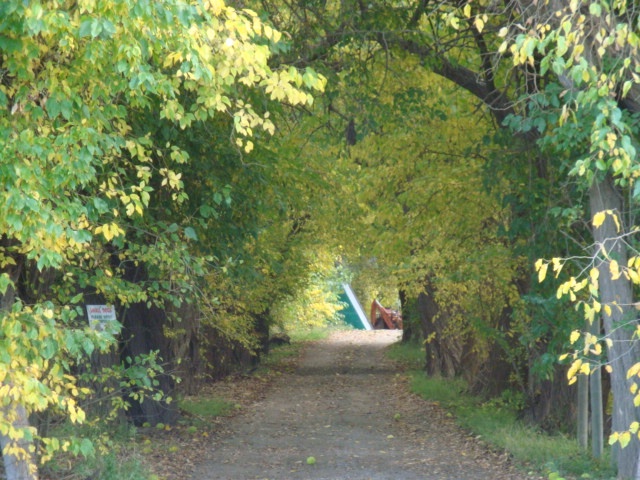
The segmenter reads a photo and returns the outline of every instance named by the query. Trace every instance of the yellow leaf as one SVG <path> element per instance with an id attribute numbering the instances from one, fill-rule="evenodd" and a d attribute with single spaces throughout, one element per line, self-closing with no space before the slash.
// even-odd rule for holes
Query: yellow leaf
<path id="1" fill-rule="evenodd" d="M 583 363 L 580 368 L 580 373 L 584 374 L 585 375 L 589 375 L 590 371 L 590 364 L 588 363 Z"/>
<path id="2" fill-rule="evenodd" d="M 538 272 L 538 280 L 540 283 L 543 282 L 546 276 L 547 271 L 548 267 L 548 263 L 542 263 L 539 265 Z"/>
<path id="3" fill-rule="evenodd" d="M 470 18 L 471 14 L 471 5 L 472 4 L 468 3 L 464 6 L 463 11 L 464 15 L 466 18 Z"/>
<path id="4" fill-rule="evenodd" d="M 570 337 L 570 343 L 573 344 L 579 339 L 581 335 L 580 331 L 576 330 L 575 330 L 571 332 Z"/>
<path id="5" fill-rule="evenodd" d="M 556 257 L 552 259 L 553 271 L 555 272 L 555 276 L 557 279 L 562 269 L 564 264 L 561 262 L 561 258 Z"/>
<path id="6" fill-rule="evenodd" d="M 573 290 L 575 292 L 577 292 L 581 290 L 587 285 L 589 279 L 585 278 L 584 279 L 574 285 Z"/>
<path id="7" fill-rule="evenodd" d="M 613 432 L 610 436 L 608 441 L 609 445 L 613 445 L 618 441 L 619 433 L 617 432 Z"/>
<path id="8" fill-rule="evenodd" d="M 476 17 L 474 24 L 479 33 L 481 33 L 484 27 L 485 23 L 480 17 Z"/>
<path id="9" fill-rule="evenodd" d="M 639 362 L 637 363 L 636 363 L 629 368 L 627 372 L 627 379 L 629 379 L 634 376 L 638 375 L 638 374 L 640 371 L 640 362 Z"/>
<path id="10" fill-rule="evenodd" d="M 126 212 L 127 216 L 131 216 L 135 213 L 136 209 L 134 204 L 132 203 L 128 203 L 126 206 Z"/>
<path id="11" fill-rule="evenodd" d="M 579 370 L 583 363 L 581 359 L 578 359 L 574 361 L 570 367 L 567 372 L 567 378 L 570 380 L 574 378 Z"/>
<path id="12" fill-rule="evenodd" d="M 611 316 L 612 312 L 611 307 L 607 304 L 605 304 L 604 307 L 605 314 L 608 316 Z"/>
<path id="13" fill-rule="evenodd" d="M 110 241 L 114 236 L 113 232 L 112 234 L 111 226 L 110 224 L 106 224 L 105 226 L 104 224 L 102 231 L 103 235 L 107 241 Z"/>
<path id="14" fill-rule="evenodd" d="M 604 221 L 606 216 L 605 212 L 602 211 L 595 214 L 592 222 L 594 227 L 597 228 L 601 226 Z"/>
<path id="15" fill-rule="evenodd" d="M 617 232 L 620 232 L 621 228 L 621 226 L 619 220 L 618 215 L 612 212 L 611 213 L 611 214 L 613 217 L 616 227 Z"/>
<path id="16" fill-rule="evenodd" d="M 213 14 L 217 16 L 218 15 L 219 15 L 225 6 L 224 2 L 221 0 L 209 0 L 209 5 Z"/>
<path id="17" fill-rule="evenodd" d="M 609 267 L 612 278 L 612 280 L 616 280 L 620 277 L 621 273 L 620 272 L 618 262 L 615 260 L 611 260 Z"/>
<path id="18" fill-rule="evenodd" d="M 631 433 L 627 431 L 623 432 L 619 435 L 619 442 L 622 448 L 625 448 L 629 443 L 631 439 Z"/>

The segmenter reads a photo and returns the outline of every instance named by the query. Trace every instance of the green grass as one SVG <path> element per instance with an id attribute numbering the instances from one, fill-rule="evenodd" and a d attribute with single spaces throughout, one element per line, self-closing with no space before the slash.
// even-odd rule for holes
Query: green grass
<path id="1" fill-rule="evenodd" d="M 291 338 L 292 343 L 302 343 L 312 341 L 322 340 L 328 337 L 332 331 L 336 330 L 336 327 L 327 326 L 322 327 L 298 327 L 287 330 L 287 333 Z"/>
<path id="2" fill-rule="evenodd" d="M 425 352 L 421 343 L 414 342 L 406 343 L 399 342 L 394 344 L 387 350 L 387 354 L 390 359 L 403 365 L 408 370 L 419 370 L 424 366 L 425 360 Z"/>
<path id="3" fill-rule="evenodd" d="M 575 440 L 560 434 L 552 435 L 543 432 L 518 420 L 517 412 L 506 402 L 500 400 L 489 402 L 485 402 L 468 394 L 465 383 L 459 379 L 427 378 L 422 370 L 424 362 L 424 351 L 419 344 L 396 344 L 388 350 L 389 358 L 401 363 L 410 372 L 412 391 L 431 401 L 435 401 L 454 415 L 461 426 L 479 437 L 494 448 L 501 451 L 507 451 L 522 468 L 543 474 L 549 478 L 589 478 L 595 480 L 608 480 L 616 477 L 611 465 L 608 449 L 600 461 L 593 459 L 589 453 L 581 450 Z"/>
<path id="4" fill-rule="evenodd" d="M 214 397 L 189 397 L 179 401 L 179 405 L 180 409 L 188 414 L 203 420 L 210 418 L 229 415 L 234 409 L 234 404 L 223 399 Z"/>

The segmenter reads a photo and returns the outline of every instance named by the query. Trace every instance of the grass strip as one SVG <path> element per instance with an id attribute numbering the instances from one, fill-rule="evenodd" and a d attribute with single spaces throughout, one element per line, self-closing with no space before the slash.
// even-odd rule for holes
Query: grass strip
<path id="1" fill-rule="evenodd" d="M 388 350 L 388 357 L 404 366 L 411 379 L 411 390 L 426 400 L 437 402 L 454 416 L 461 427 L 477 436 L 493 448 L 502 451 L 508 452 L 517 464 L 528 470 L 545 475 L 549 480 L 576 479 L 608 480 L 615 479 L 615 473 L 611 465 L 609 448 L 606 450 L 601 460 L 594 459 L 589 452 L 582 451 L 575 439 L 559 433 L 549 434 L 520 420 L 517 410 L 500 399 L 488 401 L 469 394 L 464 381 L 458 378 L 450 379 L 427 377 L 423 371 L 424 359 L 424 350 L 420 344 L 407 344 L 397 343 Z"/>

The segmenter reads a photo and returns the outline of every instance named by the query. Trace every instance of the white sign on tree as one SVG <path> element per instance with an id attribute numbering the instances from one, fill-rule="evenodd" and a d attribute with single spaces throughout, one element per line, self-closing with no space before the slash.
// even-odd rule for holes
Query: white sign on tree
<path id="1" fill-rule="evenodd" d="M 90 327 L 95 330 L 99 331 L 103 331 L 107 329 L 108 325 L 116 322 L 116 316 L 115 307 L 112 305 L 87 305 L 86 308 Z"/>

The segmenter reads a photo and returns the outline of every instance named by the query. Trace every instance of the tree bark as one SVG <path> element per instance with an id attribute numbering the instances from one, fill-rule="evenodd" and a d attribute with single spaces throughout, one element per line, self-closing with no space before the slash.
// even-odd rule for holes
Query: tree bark
<path id="1" fill-rule="evenodd" d="M 458 340 L 444 335 L 444 329 L 448 321 L 448 315 L 435 300 L 435 289 L 428 281 L 425 287 L 425 292 L 419 294 L 417 301 L 417 309 L 420 317 L 423 337 L 425 341 L 425 371 L 430 376 L 452 378 L 456 376 L 460 360 L 460 348 Z"/>
<path id="2" fill-rule="evenodd" d="M 603 451 L 603 404 L 601 368 L 597 367 L 591 374 L 589 378 L 591 413 L 591 427 L 592 453 L 595 458 L 601 458 Z M 590 333 L 599 337 L 601 333 L 601 325 L 600 318 L 596 317 L 589 329 Z"/>
<path id="3" fill-rule="evenodd" d="M 26 457 L 19 457 L 9 454 L 3 454 L 4 467 L 7 480 L 38 480 L 37 468 L 33 456 L 29 451 L 29 447 L 32 446 L 32 442 L 22 439 L 18 441 L 12 442 L 8 436 L 0 435 L 0 447 L 4 451 L 7 446 L 12 444 L 23 450 L 26 454 Z M 23 405 L 13 403 L 8 406 L 0 409 L 0 414 L 4 417 L 12 418 L 13 427 L 17 429 L 21 429 L 29 426 L 29 421 L 26 409 Z"/>
<path id="4" fill-rule="evenodd" d="M 588 448 L 589 430 L 589 377 L 585 375 L 579 375 L 577 383 L 578 388 L 577 391 L 577 441 L 581 448 L 585 450 Z"/>
<path id="5" fill-rule="evenodd" d="M 589 446 L 589 400 L 590 378 L 586 375 L 578 375 L 578 390 L 577 415 L 576 424 L 577 422 L 578 444 L 582 449 L 586 450 Z M 588 321 L 585 321 L 585 332 L 591 332 L 591 326 Z"/>
<path id="6" fill-rule="evenodd" d="M 418 333 L 415 328 L 416 322 L 415 299 L 410 299 L 404 289 L 399 289 L 399 295 L 403 325 L 402 340 L 403 344 L 409 342 L 418 338 Z"/>
<path id="7" fill-rule="evenodd" d="M 175 367 L 173 363 L 169 344 L 170 340 L 164 334 L 167 323 L 166 310 L 153 306 L 149 308 L 144 304 L 140 303 L 131 305 L 124 316 L 123 329 L 123 342 L 125 346 L 121 354 L 122 358 L 149 354 L 152 351 L 158 350 L 164 365 L 165 372 L 172 372 Z M 169 403 L 164 399 L 158 401 L 148 397 L 141 401 L 130 400 L 131 404 L 128 414 L 135 424 L 140 425 L 146 422 L 155 425 L 159 423 L 172 424 L 176 422 L 178 417 L 177 406 L 175 402 Z M 176 386 L 175 381 L 170 373 L 162 373 L 155 378 L 159 381 L 158 387 L 165 395 L 169 396 L 173 394 Z"/>
<path id="8" fill-rule="evenodd" d="M 3 461 L 7 480 L 38 480 L 38 475 L 37 468 L 29 447 L 33 447 L 33 442 L 25 439 L 13 441 L 7 436 L 0 434 L 0 447 L 3 453 Z M 29 421 L 26 409 L 23 405 L 11 401 L 8 405 L 0 408 L 0 416 L 6 418 L 10 418 L 14 428 L 19 429 L 29 427 Z M 0 316 L 4 316 L 10 311 L 15 299 L 15 291 L 12 286 L 8 288 L 4 295 L 0 296 Z M 25 455 L 19 458 L 9 453 L 5 454 L 5 448 L 12 444 L 25 451 Z M 18 277 L 17 272 L 13 272 L 13 281 Z"/>
<path id="9" fill-rule="evenodd" d="M 632 422 L 640 419 L 640 412 L 633 402 L 633 396 L 629 391 L 630 383 L 626 378 L 627 370 L 640 359 L 640 346 L 637 340 L 633 340 L 634 328 L 627 328 L 631 323 L 634 327 L 637 323 L 633 307 L 633 295 L 631 282 L 622 275 L 617 279 L 613 280 L 610 270 L 610 259 L 615 259 L 619 265 L 627 266 L 627 249 L 619 237 L 621 233 L 611 215 L 607 215 L 603 225 L 592 230 L 597 250 L 596 254 L 598 258 L 600 302 L 611 307 L 610 314 L 604 312 L 602 316 L 605 334 L 611 341 L 608 351 L 608 359 L 612 368 L 611 385 L 613 396 L 612 427 L 613 431 L 627 431 Z M 618 217 L 618 221 L 622 226 L 623 197 L 611 178 L 599 181 L 595 179 L 589 191 L 590 206 L 592 218 L 598 212 L 610 210 Z M 628 447 L 622 449 L 616 444 L 613 451 L 613 456 L 618 466 L 618 478 L 639 480 L 638 461 L 640 446 L 637 436 L 633 435 Z"/>

